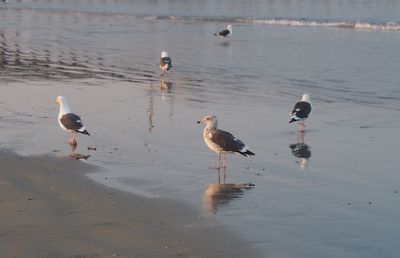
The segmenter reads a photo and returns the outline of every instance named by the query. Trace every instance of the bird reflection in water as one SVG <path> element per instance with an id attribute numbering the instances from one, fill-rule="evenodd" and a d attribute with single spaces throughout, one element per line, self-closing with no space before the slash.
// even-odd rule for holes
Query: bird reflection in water
<path id="1" fill-rule="evenodd" d="M 292 151 L 292 153 L 295 157 L 299 158 L 298 163 L 299 163 L 302 170 L 304 170 L 307 168 L 311 154 L 311 147 L 307 144 L 304 141 L 304 137 L 305 131 L 301 131 L 297 133 L 297 142 L 289 145 L 289 147 Z"/>
<path id="2" fill-rule="evenodd" d="M 91 157 L 91 155 L 87 155 L 76 153 L 77 144 L 70 144 L 71 148 L 71 152 L 70 157 L 73 159 L 78 160 L 82 159 L 86 160 Z"/>
<path id="3" fill-rule="evenodd" d="M 153 122 L 154 114 L 154 96 L 156 95 L 157 91 L 155 87 L 153 82 L 151 82 L 147 90 L 148 102 L 148 106 L 146 111 L 147 121 L 147 130 L 151 133 L 154 127 L 155 127 Z M 163 79 L 161 80 L 160 81 L 160 86 L 161 96 L 162 100 L 168 99 L 170 103 L 170 109 L 169 116 L 172 117 L 173 113 L 173 106 L 172 91 L 172 87 L 173 83 L 169 80 L 167 79 Z"/>
<path id="4" fill-rule="evenodd" d="M 147 128 L 149 132 L 152 132 L 152 130 L 154 127 L 153 121 L 154 109 L 154 96 L 155 92 L 153 84 L 153 82 L 151 82 L 147 91 L 148 99 L 148 107 L 146 111 L 147 117 Z"/>
<path id="5" fill-rule="evenodd" d="M 172 93 L 172 87 L 173 83 L 169 80 L 164 80 L 163 78 L 160 82 L 160 87 L 161 93 L 169 94 Z"/>
<path id="6" fill-rule="evenodd" d="M 160 84 L 161 98 L 163 102 L 169 102 L 170 107 L 169 108 L 169 115 L 170 119 L 172 117 L 174 112 L 174 108 L 173 103 L 174 105 L 174 98 L 173 100 L 174 95 L 172 94 L 173 82 L 170 80 L 165 78 L 160 80 Z"/>
<path id="7" fill-rule="evenodd" d="M 210 184 L 208 185 L 203 197 L 204 205 L 208 212 L 212 214 L 216 214 L 221 206 L 228 204 L 231 200 L 235 199 L 240 198 L 244 195 L 245 191 L 253 188 L 256 186 L 252 183 L 235 184 L 233 183 L 226 183 L 226 167 L 224 170 L 223 182 L 221 184 L 221 169 L 218 169 L 218 183 Z"/>

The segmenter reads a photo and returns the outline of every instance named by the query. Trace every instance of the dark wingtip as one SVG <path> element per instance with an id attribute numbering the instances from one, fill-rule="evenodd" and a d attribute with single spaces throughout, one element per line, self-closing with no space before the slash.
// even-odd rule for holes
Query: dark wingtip
<path id="1" fill-rule="evenodd" d="M 246 154 L 248 154 L 250 156 L 254 156 L 256 154 L 250 151 L 247 151 Z"/>
<path id="2" fill-rule="evenodd" d="M 241 151 L 237 152 L 244 156 L 247 157 L 255 155 L 256 154 L 252 152 L 248 150 L 249 151 L 243 152 L 239 152 Z"/>
<path id="3" fill-rule="evenodd" d="M 289 122 L 290 123 L 291 123 L 296 121 L 293 117 Z"/>

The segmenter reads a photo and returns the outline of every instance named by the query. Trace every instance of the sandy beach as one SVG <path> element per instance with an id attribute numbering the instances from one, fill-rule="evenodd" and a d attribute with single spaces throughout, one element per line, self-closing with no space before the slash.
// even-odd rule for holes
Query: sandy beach
<path id="1" fill-rule="evenodd" d="M 151 200 L 132 195 L 95 183 L 83 175 L 93 171 L 97 168 L 66 157 L 62 158 L 49 155 L 23 157 L 7 150 L 0 150 L 0 156 L 0 203 L 2 210 L 0 217 L 0 256 L 5 257 L 257 257 L 255 253 L 239 239 L 208 218 L 200 217 L 198 212 L 179 203 L 166 200 Z"/>

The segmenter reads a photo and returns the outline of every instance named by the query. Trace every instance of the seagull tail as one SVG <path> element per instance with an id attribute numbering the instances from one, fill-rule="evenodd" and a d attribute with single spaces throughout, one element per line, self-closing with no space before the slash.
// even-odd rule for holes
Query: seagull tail
<path id="1" fill-rule="evenodd" d="M 86 129 L 83 131 L 77 131 L 80 133 L 90 136 L 90 134 Z"/>
<path id="2" fill-rule="evenodd" d="M 297 119 L 294 115 L 289 122 L 290 123 L 292 123 L 297 121 L 300 119 Z"/>
<path id="3" fill-rule="evenodd" d="M 246 157 L 252 156 L 256 154 L 248 150 L 247 150 L 244 152 L 239 151 L 240 154 Z"/>

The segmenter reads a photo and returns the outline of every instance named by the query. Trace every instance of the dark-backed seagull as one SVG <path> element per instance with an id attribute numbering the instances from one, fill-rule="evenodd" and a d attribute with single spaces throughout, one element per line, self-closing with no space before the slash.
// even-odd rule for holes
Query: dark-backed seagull
<path id="1" fill-rule="evenodd" d="M 88 135 L 90 135 L 83 125 L 81 120 L 80 117 L 73 113 L 71 111 L 68 105 L 66 98 L 63 96 L 58 96 L 56 99 L 56 103 L 60 105 L 60 109 L 58 117 L 58 121 L 61 128 L 66 131 L 72 133 L 69 144 L 75 146 L 77 145 L 77 143 L 75 134 L 76 132 Z"/>
<path id="2" fill-rule="evenodd" d="M 169 57 L 167 52 L 166 51 L 162 51 L 161 55 L 160 62 L 161 75 L 168 71 L 172 68 L 172 61 L 170 57 Z"/>
<path id="3" fill-rule="evenodd" d="M 289 123 L 296 122 L 300 122 L 301 127 L 300 131 L 304 131 L 305 126 L 304 122 L 305 118 L 306 120 L 310 114 L 312 110 L 312 107 L 309 95 L 307 94 L 303 94 L 302 97 L 301 101 L 296 103 L 291 113 L 290 112 L 291 118 L 289 122 Z"/>
<path id="4" fill-rule="evenodd" d="M 220 36 L 225 37 L 223 38 L 230 37 L 232 34 L 232 25 L 227 25 L 227 28 L 224 30 L 214 34 L 216 36 Z"/>
<path id="5" fill-rule="evenodd" d="M 217 164 L 216 168 L 219 169 L 221 164 L 221 154 L 225 154 L 224 159 L 224 166 L 226 169 L 227 161 L 227 153 L 239 153 L 244 156 L 249 156 L 254 155 L 243 142 L 236 138 L 230 133 L 222 130 L 217 129 L 218 119 L 213 115 L 207 115 L 201 120 L 196 123 L 203 123 L 206 125 L 203 132 L 204 141 L 209 148 L 217 154 Z"/>

